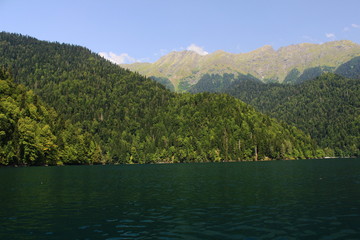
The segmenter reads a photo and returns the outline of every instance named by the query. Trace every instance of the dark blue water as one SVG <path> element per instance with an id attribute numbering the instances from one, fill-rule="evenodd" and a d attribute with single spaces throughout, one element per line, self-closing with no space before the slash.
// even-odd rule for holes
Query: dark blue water
<path id="1" fill-rule="evenodd" d="M 21 168 L 0 168 L 0 239 L 223 239 L 360 239 L 360 159 L 326 159 L 320 160 L 227 163 L 155 165 L 97 166 L 41 167 Z"/>

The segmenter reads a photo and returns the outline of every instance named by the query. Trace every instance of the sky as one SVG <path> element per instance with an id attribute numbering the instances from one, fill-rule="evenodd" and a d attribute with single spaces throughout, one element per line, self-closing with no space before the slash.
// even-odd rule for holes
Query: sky
<path id="1" fill-rule="evenodd" d="M 164 55 L 172 51 L 191 50 L 203 55 L 219 50 L 235 53 L 249 52 L 265 45 L 272 45 L 275 50 L 283 46 L 306 42 L 319 44 L 329 41 L 346 39 L 360 44 L 360 0 L 212 0 L 86 0 L 0 0 L 0 31 L 12 32 L 31 36 L 41 40 L 54 41 L 79 45 L 83 46 L 117 63 L 154 62 Z"/>

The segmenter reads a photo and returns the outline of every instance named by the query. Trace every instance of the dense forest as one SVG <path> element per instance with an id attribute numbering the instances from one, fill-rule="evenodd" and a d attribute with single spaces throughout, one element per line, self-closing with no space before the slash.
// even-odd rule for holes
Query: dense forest
<path id="1" fill-rule="evenodd" d="M 168 89 L 172 91 L 175 91 L 174 85 L 172 83 L 169 79 L 161 77 L 157 77 L 151 76 L 153 77 L 149 77 L 153 80 L 163 85 Z"/>
<path id="2" fill-rule="evenodd" d="M 226 89 L 230 89 L 233 84 L 241 82 L 246 82 L 248 81 L 253 82 L 251 81 L 262 83 L 259 79 L 256 78 L 249 74 L 245 75 L 240 73 L 237 75 L 225 73 L 223 75 L 217 74 L 206 74 L 202 76 L 198 82 L 194 85 L 190 87 L 188 91 L 192 93 L 209 92 L 217 92 L 221 93 L 222 92 L 224 93 Z"/>
<path id="3" fill-rule="evenodd" d="M 94 140 L 90 134 L 85 132 L 78 127 L 60 118 L 54 109 L 46 106 L 32 90 L 28 90 L 22 85 L 13 83 L 10 73 L 0 68 L 0 165 L 46 165 L 79 164 L 96 164 L 103 163 L 102 152 L 100 147 Z"/>
<path id="4" fill-rule="evenodd" d="M 356 79 L 350 79 L 331 73 L 327 73 L 319 77 L 296 85 L 282 84 L 266 84 L 256 81 L 238 81 L 223 91 L 232 95 L 255 107 L 256 109 L 273 117 L 294 125 L 311 135 L 322 148 L 333 151 L 336 156 L 360 156 L 360 80 Z M 338 69 L 345 73 L 351 74 L 350 67 L 346 70 L 344 65 Z"/>
<path id="5" fill-rule="evenodd" d="M 342 76 L 353 79 L 357 79 L 360 80 L 360 57 L 356 57 L 351 60 L 343 64 L 336 69 L 335 73 Z"/>
<path id="6" fill-rule="evenodd" d="M 11 71 L 15 84 L 22 84 L 33 91 L 33 95 L 57 111 L 60 117 L 50 117 L 53 124 L 45 122 L 50 128 L 54 125 L 54 130 L 50 130 L 56 139 L 55 144 L 61 148 L 66 145 L 60 132 L 58 125 L 62 126 L 64 132 L 85 139 L 84 147 L 91 144 L 94 154 L 81 160 L 66 160 L 62 158 L 61 163 L 91 163 L 95 162 L 128 163 L 181 162 L 280 159 L 308 158 L 323 157 L 325 153 L 319 149 L 310 137 L 294 127 L 276 121 L 256 111 L 248 105 L 225 94 L 176 94 L 150 79 L 124 69 L 106 60 L 85 48 L 66 44 L 51 43 L 26 36 L 1 32 L 0 37 L 0 64 Z M 24 162 L 33 164 L 19 155 L 18 163 Z M 3 143 L 9 144 L 9 139 L 2 138 Z M 2 164 L 10 164 L 7 157 Z M 3 130 L 6 136 L 8 127 Z M 57 164 L 53 161 L 46 164 Z M 71 135 L 66 139 L 72 139 Z M 79 156 L 83 153 L 79 150 Z"/>
<path id="7" fill-rule="evenodd" d="M 315 79 L 315 78 L 320 76 L 325 73 L 332 72 L 334 72 L 334 67 L 320 66 L 319 67 L 315 67 L 309 68 L 304 70 L 302 74 L 300 74 L 299 70 L 295 69 L 297 68 L 292 69 L 289 73 L 285 78 L 283 83 L 289 84 L 297 84 L 310 80 Z"/>

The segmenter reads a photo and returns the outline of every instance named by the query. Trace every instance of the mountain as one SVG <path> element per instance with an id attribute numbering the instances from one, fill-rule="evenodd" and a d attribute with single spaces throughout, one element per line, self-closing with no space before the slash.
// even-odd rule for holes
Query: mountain
<path id="1" fill-rule="evenodd" d="M 335 73 L 342 76 L 353 79 L 360 79 L 360 57 L 356 57 L 343 64 L 336 69 Z"/>
<path id="2" fill-rule="evenodd" d="M 156 77 L 167 78 L 173 83 L 175 90 L 180 91 L 188 90 L 191 86 L 195 84 L 206 74 L 216 74 L 223 75 L 224 73 L 237 75 L 240 74 L 246 75 L 250 74 L 264 82 L 300 82 L 318 76 L 324 72 L 332 72 L 340 65 L 360 55 L 360 45 L 346 40 L 334 41 L 321 44 L 315 44 L 305 43 L 283 47 L 275 51 L 272 47 L 268 45 L 247 53 L 233 54 L 222 51 L 218 51 L 203 56 L 191 51 L 172 52 L 164 56 L 154 63 L 145 63 L 123 64 L 122 66 L 150 77 Z M 298 80 L 300 75 L 304 76 Z M 308 69 L 313 69 L 306 72 L 304 72 Z"/>
<path id="3" fill-rule="evenodd" d="M 322 150 L 318 149 L 310 137 L 294 127 L 276 121 L 256 111 L 250 106 L 234 98 L 224 94 L 177 94 L 168 90 L 159 83 L 113 64 L 85 48 L 78 46 L 40 41 L 31 37 L 1 32 L 0 37 L 0 63 L 12 72 L 15 82 L 23 84 L 41 97 L 44 102 L 55 109 L 62 118 L 91 135 L 95 142 L 100 144 L 102 158 L 111 163 L 195 162 L 208 161 L 309 158 L 325 156 Z"/>
<path id="4" fill-rule="evenodd" d="M 232 86 L 241 82 L 243 83 L 246 82 L 252 82 L 263 83 L 258 79 L 249 74 L 247 75 L 241 74 L 241 73 L 237 75 L 224 73 L 223 75 L 215 74 L 206 74 L 202 76 L 198 82 L 190 87 L 189 87 L 188 91 L 192 93 L 211 92 L 223 93 L 232 88 Z"/>
<path id="5" fill-rule="evenodd" d="M 360 156 L 360 78 L 356 79 L 350 79 L 331 73 L 326 73 L 314 79 L 295 85 L 273 83 L 265 84 L 261 82 L 250 80 L 246 81 L 234 80 L 232 84 L 222 91 L 236 97 L 253 106 L 258 110 L 275 118 L 284 121 L 289 124 L 294 125 L 310 135 L 322 148 L 335 150 L 334 155 L 339 156 Z M 359 64 L 354 65 L 355 60 L 352 60 L 337 69 L 352 76 L 358 76 L 351 73 L 350 69 L 358 69 Z"/>

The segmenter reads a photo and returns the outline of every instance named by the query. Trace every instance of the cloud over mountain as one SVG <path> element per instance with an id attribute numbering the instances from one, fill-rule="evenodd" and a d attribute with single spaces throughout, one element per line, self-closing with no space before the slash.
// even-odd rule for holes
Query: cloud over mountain
<path id="1" fill-rule="evenodd" d="M 204 55 L 202 56 L 209 54 L 208 52 L 203 49 L 203 47 L 198 46 L 194 44 L 192 44 L 186 48 L 186 50 L 193 51 L 199 54 L 200 55 Z"/>
<path id="2" fill-rule="evenodd" d="M 336 37 L 334 33 L 327 33 L 325 34 L 327 38 L 331 39 L 335 39 Z"/>
<path id="3" fill-rule="evenodd" d="M 126 53 L 121 53 L 123 54 L 118 55 L 112 52 L 99 52 L 98 54 L 102 57 L 116 64 L 125 64 L 137 62 L 138 61 L 134 58 L 130 56 Z"/>

